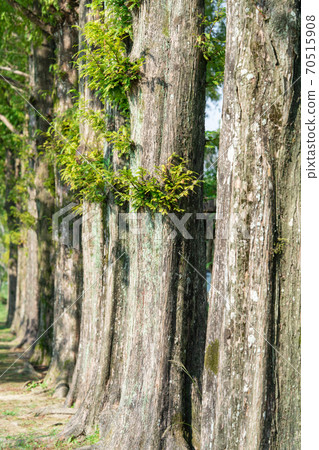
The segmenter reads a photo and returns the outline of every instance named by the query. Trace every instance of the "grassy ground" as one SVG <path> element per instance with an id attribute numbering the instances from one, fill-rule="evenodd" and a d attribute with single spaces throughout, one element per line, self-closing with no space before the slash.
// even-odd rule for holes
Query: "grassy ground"
<path id="1" fill-rule="evenodd" d="M 97 434 L 81 440 L 70 440 L 66 442 L 59 441 L 57 436 L 71 416 L 65 415 L 52 415 L 36 416 L 35 412 L 39 409 L 45 407 L 62 407 L 63 403 L 59 400 L 52 397 L 52 392 L 41 382 L 44 374 L 38 375 L 33 372 L 26 360 L 18 359 L 21 353 L 14 350 L 12 343 L 14 337 L 9 329 L 5 329 L 5 321 L 6 313 L 5 306 L 0 304 L 0 449 L 35 449 L 76 448 L 96 442 L 98 438 Z"/>

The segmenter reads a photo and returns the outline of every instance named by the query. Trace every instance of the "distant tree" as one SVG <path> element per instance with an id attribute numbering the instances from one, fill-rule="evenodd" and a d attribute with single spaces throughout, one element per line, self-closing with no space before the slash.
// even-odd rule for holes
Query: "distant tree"
<path id="1" fill-rule="evenodd" d="M 55 388 L 54 396 L 63 398 L 67 395 L 71 382 L 76 360 L 79 338 L 80 304 L 77 300 L 82 292 L 82 258 L 80 250 L 68 245 L 60 237 L 56 245 L 56 253 L 54 269 L 54 319 L 51 363 L 46 378 L 46 382 Z M 74 90 L 78 89 L 78 72 L 75 63 L 75 58 L 78 48 L 78 5 L 76 1 L 68 2 L 64 0 L 59 0 L 56 6 L 54 20 L 51 31 L 56 51 L 56 64 L 54 68 L 54 93 L 55 97 L 54 116 L 56 120 L 53 124 L 53 146 L 58 147 L 58 142 L 62 139 L 66 145 L 71 146 L 69 139 L 57 125 L 62 118 L 73 108 L 75 101 Z M 69 188 L 63 181 L 60 168 L 55 161 L 55 209 L 59 210 L 72 202 L 73 198 Z"/>
<path id="2" fill-rule="evenodd" d="M 41 0 L 33 1 L 6 0 L 5 4 L 11 15 L 15 14 L 25 26 L 23 37 L 29 42 L 31 36 L 32 45 L 25 54 L 29 56 L 29 68 L 23 73 L 20 68 L 20 77 L 26 76 L 30 84 L 30 93 L 25 93 L 23 101 L 28 98 L 28 128 L 25 139 L 29 141 L 29 149 L 24 152 L 25 160 L 21 165 L 21 175 L 24 182 L 25 204 L 19 214 L 23 239 L 18 251 L 18 273 L 17 306 L 12 328 L 18 333 L 17 346 L 27 347 L 40 337 L 32 361 L 36 363 L 48 363 L 53 349 L 53 356 L 47 378 L 52 385 L 61 385 L 55 395 L 66 396 L 73 372 L 78 342 L 78 326 L 79 312 L 78 303 L 69 308 L 81 291 L 82 276 L 79 251 L 67 249 L 60 240 L 55 251 L 52 240 L 51 220 L 55 209 L 65 206 L 71 199 L 68 189 L 61 181 L 59 170 L 53 170 L 53 165 L 45 153 L 45 135 L 54 116 L 63 115 L 73 104 L 72 90 L 77 89 L 77 70 L 73 63 L 77 47 L 78 33 L 75 26 L 77 22 L 77 2 Z M 53 309 L 56 320 L 52 338 Z M 17 71 L 13 68 L 13 75 L 18 76 Z M 13 30 L 13 18 L 10 23 Z M 15 81 L 16 89 L 20 88 Z M 61 315 L 64 310 L 68 311 Z"/>
<path id="3" fill-rule="evenodd" d="M 21 173 L 21 162 L 26 146 L 23 134 L 23 127 L 25 123 L 26 105 L 20 94 L 28 96 L 28 84 L 29 78 L 27 66 L 28 60 L 27 55 L 30 50 L 30 44 L 27 40 L 26 33 L 26 24 L 22 18 L 18 17 L 13 20 L 14 10 L 4 1 L 0 8 L 0 121 L 1 137 L 0 144 L 1 165 L 0 172 L 1 219 L 6 222 L 5 233 L 3 237 L 5 244 L 8 248 L 8 252 L 5 257 L 8 270 L 8 290 L 7 301 L 8 307 L 7 326 L 11 326 L 15 315 L 17 299 L 17 280 L 18 246 L 21 241 L 21 234 L 18 229 L 23 223 L 25 217 L 26 197 L 22 192 L 26 192 L 26 185 Z M 20 44 L 19 48 L 15 45 L 18 38 Z"/>

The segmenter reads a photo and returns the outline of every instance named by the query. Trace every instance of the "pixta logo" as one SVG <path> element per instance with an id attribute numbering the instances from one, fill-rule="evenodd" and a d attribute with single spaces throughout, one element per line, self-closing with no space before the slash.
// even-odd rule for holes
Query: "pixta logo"
<path id="1" fill-rule="evenodd" d="M 205 240 L 214 240 L 216 225 L 219 229 L 219 235 L 221 239 L 229 239 L 229 230 L 231 235 L 232 239 L 246 240 L 250 240 L 250 234 L 246 224 L 242 220 L 240 215 L 232 215 L 231 227 L 228 220 L 223 220 L 223 217 L 219 216 L 215 213 L 187 213 L 180 215 L 170 213 L 164 216 L 160 213 L 153 214 L 132 212 L 130 213 L 119 213 L 118 218 L 118 233 L 119 239 L 124 240 L 134 235 L 150 235 L 152 240 L 173 239 L 179 234 L 186 240 L 192 240 L 198 237 L 191 234 L 189 224 L 195 221 L 202 221 L 205 225 Z M 82 245 L 86 245 L 90 240 L 94 239 L 94 235 L 93 231 L 95 227 L 90 226 L 90 222 L 94 220 L 94 214 L 90 215 L 86 213 L 82 215 L 73 209 L 78 205 L 75 203 L 71 203 L 58 211 L 53 215 L 52 239 L 70 247 L 80 250 L 81 244 L 81 229 L 84 224 L 86 230 L 85 237 L 85 241 Z M 169 232 L 167 235 L 167 227 L 163 227 L 164 223 L 170 223 Z"/>
<path id="2" fill-rule="evenodd" d="M 152 217 L 146 213 L 120 213 L 118 221 L 119 239 L 126 239 L 131 235 L 151 235 L 153 240 L 159 240 L 163 239 L 163 222 L 170 222 L 172 230 L 166 237 L 166 239 L 174 239 L 178 233 L 186 240 L 191 240 L 197 238 L 188 231 L 188 224 L 195 221 L 205 221 L 205 236 L 206 240 L 214 240 L 216 224 L 220 229 L 220 235 L 221 239 L 229 239 L 229 221 L 223 220 L 223 217 L 219 216 L 215 213 L 210 213 L 204 212 L 202 213 L 186 213 L 178 216 L 174 213 L 170 213 L 165 216 L 159 213 L 155 213 Z M 244 223 L 239 215 L 234 215 L 232 218 L 233 234 L 236 234 L 237 239 L 246 240 L 250 240 L 250 234 L 246 224 Z"/>
<path id="3" fill-rule="evenodd" d="M 81 241 L 80 236 L 80 230 L 83 220 L 82 215 L 78 212 L 73 209 L 78 205 L 75 203 L 70 203 L 55 213 L 52 218 L 52 239 L 61 243 L 69 247 L 72 247 L 79 250 Z"/>

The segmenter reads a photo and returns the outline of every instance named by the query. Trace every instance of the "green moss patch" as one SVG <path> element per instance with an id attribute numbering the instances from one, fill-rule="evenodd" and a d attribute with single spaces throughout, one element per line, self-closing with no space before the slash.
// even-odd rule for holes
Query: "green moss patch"
<path id="1" fill-rule="evenodd" d="M 216 340 L 215 341 L 210 343 L 207 348 L 206 350 L 205 357 L 205 367 L 206 369 L 212 371 L 216 376 L 218 372 L 219 358 L 219 342 L 220 341 Z"/>

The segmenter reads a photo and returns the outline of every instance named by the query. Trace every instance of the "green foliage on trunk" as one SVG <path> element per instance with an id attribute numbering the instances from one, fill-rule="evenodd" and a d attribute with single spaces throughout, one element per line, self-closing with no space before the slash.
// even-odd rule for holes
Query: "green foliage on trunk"
<path id="1" fill-rule="evenodd" d="M 78 54 L 77 63 L 80 69 L 80 76 L 88 78 L 89 87 L 104 104 L 108 103 L 119 109 L 127 117 L 126 124 L 117 131 L 107 130 L 105 116 L 92 111 L 79 101 L 76 112 L 72 110 L 62 117 L 55 118 L 47 136 L 45 151 L 49 150 L 60 168 L 63 179 L 71 188 L 79 199 L 100 202 L 104 201 L 108 189 L 112 183 L 119 203 L 130 201 L 136 209 L 147 207 L 153 210 L 158 207 L 159 211 L 180 210 L 179 200 L 194 190 L 196 174 L 188 171 L 186 161 L 182 160 L 175 166 L 169 160 L 165 166 L 170 172 L 170 181 L 165 182 L 160 168 L 154 168 L 154 174 L 146 173 L 141 166 L 135 173 L 125 169 L 117 173 L 110 171 L 110 161 L 106 161 L 101 151 L 103 144 L 90 149 L 90 155 L 83 154 L 79 149 L 79 130 L 80 120 L 87 120 L 100 137 L 111 144 L 113 151 L 128 161 L 134 153 L 134 144 L 130 136 L 128 94 L 134 83 L 139 79 L 144 56 L 132 62 L 128 55 L 132 44 L 132 13 L 141 5 L 139 0 L 126 1 L 120 0 L 92 0 L 87 10 L 95 19 L 88 22 L 83 29 L 83 45 Z M 41 43 L 42 31 L 6 3 L 1 6 L 0 25 L 1 38 L 0 49 L 1 64 L 28 73 L 28 55 L 32 46 Z M 28 98 L 28 78 L 15 74 L 0 72 L 6 77 L 10 76 L 10 84 L 0 78 L 0 86 L 4 101 L 0 102 L 0 113 L 6 116 L 17 132 L 13 133 L 1 122 L 1 153 L 8 146 L 17 149 L 17 158 L 26 162 L 33 158 L 22 134 L 26 114 L 25 101 L 19 93 Z M 223 78 L 225 27 L 225 12 L 219 0 L 206 1 L 206 16 L 201 18 L 205 32 L 198 38 L 198 42 L 208 63 L 207 95 L 213 99 L 219 98 L 218 88 Z M 26 163 L 24 172 L 14 179 L 10 191 L 11 211 L 17 225 L 10 233 L 10 242 L 21 243 L 20 227 L 34 227 L 34 219 L 26 209 L 28 187 L 33 185 L 33 173 L 32 164 Z M 42 22 L 55 28 L 64 14 L 59 8 L 59 2 L 52 0 L 40 0 L 37 6 Z M 205 196 L 210 199 L 216 195 L 216 171 L 213 165 L 205 175 Z M 206 152 L 208 162 L 215 158 L 217 148 L 216 137 L 208 134 Z M 46 182 L 52 194 L 54 191 L 53 173 Z M 12 33 L 18 33 L 20 45 L 17 50 Z M 22 3 L 31 10 L 34 6 L 30 0 Z M 0 189 L 3 194 L 5 180 L 1 176 Z M 175 177 L 178 171 L 180 178 Z"/>
<path id="2" fill-rule="evenodd" d="M 81 68 L 80 77 L 88 77 L 88 86 L 100 99 L 104 103 L 108 102 L 112 105 L 117 107 L 124 113 L 128 114 L 128 104 L 127 93 L 130 89 L 133 82 L 140 78 L 140 69 L 144 61 L 143 57 L 133 62 L 130 59 L 127 54 L 127 43 L 132 39 L 132 33 L 130 9 L 125 2 L 113 0 L 107 0 L 105 5 L 107 9 L 107 13 L 102 10 L 103 1 L 99 0 L 94 0 L 90 7 L 90 12 L 96 19 L 88 21 L 83 30 L 84 44 L 84 48 L 78 53 L 78 63 Z M 138 2 L 134 2 L 135 6 Z"/>
<path id="3" fill-rule="evenodd" d="M 80 69 L 80 76 L 88 78 L 88 86 L 104 105 L 108 104 L 118 108 L 127 119 L 126 124 L 117 131 L 107 130 L 105 118 L 95 111 L 91 111 L 83 102 L 79 101 L 73 110 L 69 110 L 62 116 L 56 117 L 48 132 L 44 149 L 54 157 L 60 170 L 63 181 L 70 186 L 75 195 L 80 201 L 103 202 L 109 189 L 113 190 L 116 198 L 120 204 L 130 202 L 134 210 L 144 208 L 165 213 L 172 211 L 182 211 L 181 202 L 200 182 L 196 173 L 187 169 L 187 162 L 174 153 L 166 165 L 155 167 L 153 176 L 140 166 L 134 173 L 128 169 L 122 169 L 116 173 L 112 170 L 110 161 L 106 161 L 103 154 L 103 138 L 112 146 L 112 151 L 128 160 L 134 152 L 134 144 L 130 136 L 128 100 L 127 95 L 132 85 L 140 76 L 140 69 L 144 61 L 143 56 L 133 63 L 127 55 L 127 46 L 132 37 L 131 10 L 138 6 L 138 2 L 123 2 L 115 0 L 107 0 L 106 13 L 102 8 L 102 1 L 94 0 L 90 6 L 90 13 L 95 18 L 87 23 L 83 30 L 84 44 L 78 55 L 77 63 Z M 79 151 L 80 139 L 80 120 L 86 120 L 102 141 L 94 145 L 87 146 L 89 151 Z"/>
<path id="4" fill-rule="evenodd" d="M 80 138 L 79 127 L 80 115 L 76 106 L 73 110 L 68 110 L 63 117 L 57 118 L 46 134 L 47 138 L 44 147 L 45 152 L 57 161 L 63 181 L 68 184 L 80 202 L 84 200 L 96 203 L 104 202 L 108 190 L 113 190 L 118 203 L 122 205 L 126 202 L 130 202 L 134 211 L 143 208 L 148 208 L 152 211 L 167 213 L 171 211 L 183 211 L 180 205 L 181 200 L 185 197 L 199 185 L 198 175 L 194 172 L 186 169 L 187 161 L 175 154 L 170 157 L 168 163 L 154 169 L 154 176 L 140 166 L 134 173 L 129 169 L 125 168 L 117 172 L 112 171 L 110 162 L 105 160 L 101 146 L 91 147 L 89 153 L 83 154 L 79 152 Z M 125 154 L 131 150 L 131 142 L 127 135 L 126 127 L 122 127 L 118 132 L 103 132 L 104 137 L 113 144 L 120 154 Z"/>
<path id="5" fill-rule="evenodd" d="M 118 199 L 120 204 L 123 205 L 125 201 L 130 202 L 133 210 L 138 210 L 145 207 L 152 211 L 156 211 L 165 214 L 169 213 L 170 211 L 183 212 L 184 210 L 181 205 L 182 199 L 188 196 L 202 180 L 198 180 L 198 174 L 190 170 L 186 170 L 187 162 L 176 154 L 172 154 L 167 163 L 155 168 L 155 177 L 142 167 L 138 168 L 134 173 L 129 169 L 121 169 L 119 173 L 112 176 L 111 180 L 116 190 L 115 195 Z"/>

